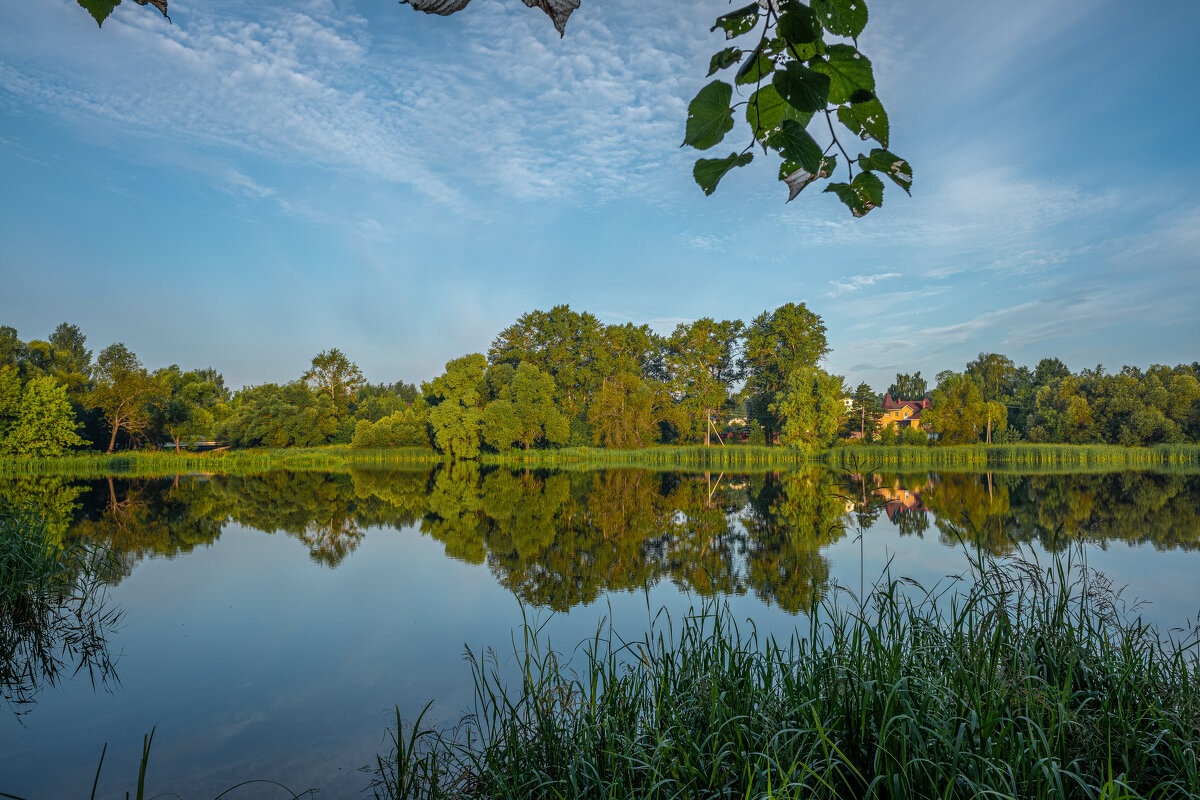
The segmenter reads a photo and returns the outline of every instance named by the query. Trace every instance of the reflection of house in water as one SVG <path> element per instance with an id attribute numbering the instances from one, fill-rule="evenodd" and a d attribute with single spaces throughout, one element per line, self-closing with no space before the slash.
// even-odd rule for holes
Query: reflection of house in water
<path id="1" fill-rule="evenodd" d="M 899 478 L 893 479 L 891 486 L 883 486 L 883 477 L 877 474 L 874 478 L 877 485 L 873 494 L 885 500 L 884 509 L 890 521 L 895 522 L 898 514 L 914 511 L 926 511 L 921 500 L 921 491 L 932 485 L 928 477 L 922 486 L 902 486 Z"/>

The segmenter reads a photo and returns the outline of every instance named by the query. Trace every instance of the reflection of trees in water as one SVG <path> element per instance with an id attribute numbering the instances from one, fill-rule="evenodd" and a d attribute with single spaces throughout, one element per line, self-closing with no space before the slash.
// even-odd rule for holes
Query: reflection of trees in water
<path id="1" fill-rule="evenodd" d="M 265 532 L 283 532 L 301 542 L 315 562 L 334 567 L 357 549 L 369 527 L 418 525 L 454 558 L 488 566 L 499 581 L 529 603 L 563 609 L 598 598 L 604 591 L 638 589 L 665 579 L 700 595 L 749 593 L 794 612 L 820 599 L 829 581 L 830 565 L 821 550 L 842 538 L 847 521 L 864 529 L 887 516 L 904 536 L 936 529 L 943 544 L 958 546 L 960 534 L 999 554 L 1024 541 L 1054 547 L 1076 538 L 1094 542 L 1118 540 L 1164 548 L 1198 548 L 1200 477 L 1146 473 L 1069 476 L 950 473 L 838 475 L 819 468 L 754 476 L 618 470 L 562 473 L 482 467 L 474 462 L 458 462 L 426 472 L 353 471 L 346 473 L 280 472 L 234 477 L 196 476 L 149 480 L 103 479 L 86 486 L 52 478 L 17 478 L 0 489 L 0 503 L 29 498 L 54 521 L 50 526 L 66 542 L 92 541 L 122 553 L 121 567 L 109 578 L 118 579 L 146 556 L 172 556 L 213 542 L 230 520 Z"/>
<path id="2" fill-rule="evenodd" d="M 55 476 L 21 475 L 12 475 L 0 478 L 0 509 L 23 509 L 36 514 L 44 521 L 46 534 L 49 541 L 55 544 L 62 544 L 81 504 L 81 497 L 89 490 L 86 485 Z"/>
<path id="3" fill-rule="evenodd" d="M 807 471 L 776 473 L 756 478 L 757 491 L 752 491 L 744 523 L 749 539 L 748 580 L 756 595 L 768 603 L 773 602 L 791 612 L 807 609 L 820 600 L 828 586 L 830 564 L 819 550 L 841 539 L 845 534 L 846 501 L 844 491 L 837 486 L 831 473 L 821 468 Z"/>

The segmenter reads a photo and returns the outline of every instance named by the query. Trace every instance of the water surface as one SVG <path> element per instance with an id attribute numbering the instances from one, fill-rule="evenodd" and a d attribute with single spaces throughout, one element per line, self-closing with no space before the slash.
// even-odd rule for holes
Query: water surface
<path id="1" fill-rule="evenodd" d="M 806 609 L 844 588 L 858 593 L 885 570 L 931 584 L 963 571 L 974 546 L 993 554 L 1069 552 L 1104 571 L 1161 626 L 1182 624 L 1200 609 L 1195 576 L 1200 565 L 1200 477 L 1176 474 L 1031 475 L 948 473 L 846 475 L 818 469 L 752 475 L 621 470 L 590 472 L 511 471 L 463 464 L 426 471 L 279 472 L 250 476 L 190 476 L 74 482 L 50 477 L 5 479 L 0 503 L 29 502 L 42 509 L 56 538 L 102 545 L 120 555 L 107 572 L 108 602 L 125 613 L 107 644 L 117 660 L 116 675 L 95 685 L 85 673 L 36 687 L 29 705 L 6 704 L 0 726 L 0 790 L 28 797 L 87 796 L 103 744 L 108 743 L 100 796 L 121 796 L 134 786 L 143 734 L 157 725 L 149 773 L 150 789 L 204 798 L 247 778 L 269 778 L 336 797 L 359 792 L 396 706 L 410 719 L 432 698 L 434 719 L 455 722 L 472 701 L 463 645 L 511 653 L 511 633 L 525 618 L 543 621 L 554 645 L 568 651 L 608 618 L 626 635 L 639 635 L 661 608 L 676 617 L 707 598 L 718 598 L 762 631 L 784 635 L 807 625 Z"/>

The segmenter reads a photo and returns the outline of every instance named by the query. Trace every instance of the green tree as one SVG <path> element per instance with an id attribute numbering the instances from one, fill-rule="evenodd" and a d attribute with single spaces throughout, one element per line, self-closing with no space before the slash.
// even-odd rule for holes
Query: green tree
<path id="1" fill-rule="evenodd" d="M 588 420 L 592 427 L 594 444 L 609 448 L 634 448 L 645 447 L 657 440 L 662 423 L 679 424 L 680 420 L 667 387 L 657 381 L 645 380 L 634 374 L 621 374 L 605 380 L 588 408 Z"/>
<path id="2" fill-rule="evenodd" d="M 1037 442 L 1085 443 L 1099 440 L 1092 405 L 1082 393 L 1082 379 L 1071 375 L 1054 381 L 1037 391 L 1035 408 L 1029 431 L 1030 440 Z"/>
<path id="3" fill-rule="evenodd" d="M 498 335 L 489 349 L 488 360 L 493 365 L 507 364 L 515 369 L 521 362 L 527 362 L 553 378 L 556 387 L 555 402 L 568 417 L 574 417 L 585 409 L 591 393 L 601 382 L 604 376 L 601 370 L 613 366 L 601 363 L 604 352 L 604 327 L 596 317 L 587 312 L 579 313 L 572 311 L 568 305 L 558 305 L 547 312 L 536 310 L 525 314 Z"/>
<path id="4" fill-rule="evenodd" d="M 1014 362 L 1005 355 L 994 353 L 980 353 L 977 358 L 966 365 L 965 373 L 979 383 L 985 402 L 1003 400 L 1010 397 L 1013 391 L 1013 384 L 1017 371 Z"/>
<path id="5" fill-rule="evenodd" d="M 489 370 L 487 379 L 494 398 L 484 407 L 482 417 L 482 433 L 484 441 L 496 450 L 507 451 L 517 442 L 527 451 L 535 441 L 544 441 L 551 444 L 565 444 L 569 435 L 569 421 L 554 404 L 554 380 L 529 362 L 521 362 L 515 369 L 504 363 Z"/>
<path id="6" fill-rule="evenodd" d="M 154 372 L 162 387 L 162 397 L 152 413 L 152 427 L 171 439 L 176 451 L 180 453 L 183 440 L 207 436 L 213 433 L 215 421 L 213 409 L 226 398 L 223 381 L 213 370 L 183 372 L 176 364 Z"/>
<path id="7" fill-rule="evenodd" d="M 851 413 L 848 419 L 851 428 L 857 427 L 860 439 L 864 441 L 874 440 L 878 426 L 878 422 L 883 413 L 881 402 L 870 386 L 862 381 L 856 388 L 852 396 L 852 404 Z"/>
<path id="8" fill-rule="evenodd" d="M 0 365 L 0 442 L 4 441 L 8 434 L 15 425 L 20 409 L 22 386 L 18 369 L 15 364 Z"/>
<path id="9" fill-rule="evenodd" d="M 234 397 L 228 416 L 215 426 L 218 437 L 237 447 L 264 447 L 279 448 L 291 446 L 309 447 L 324 444 L 338 431 L 339 426 L 332 400 L 326 394 L 314 395 L 304 383 L 294 382 L 285 385 L 265 384 L 244 389 Z"/>
<path id="10" fill-rule="evenodd" d="M 470 354 L 447 362 L 444 374 L 422 387 L 433 407 L 429 410 L 429 420 L 436 446 L 453 459 L 473 458 L 479 454 L 482 423 L 482 412 L 486 389 L 485 374 L 487 359 L 481 354 Z"/>
<path id="11" fill-rule="evenodd" d="M 359 367 L 337 348 L 332 348 L 313 357 L 310 368 L 306 370 L 302 377 L 316 393 L 328 396 L 333 404 L 336 416 L 341 417 L 348 411 L 349 403 L 354 394 L 363 385 L 363 376 Z"/>
<path id="12" fill-rule="evenodd" d="M 887 392 L 893 399 L 909 399 L 918 400 L 926 397 L 928 390 L 927 382 L 921 377 L 921 373 L 919 370 L 912 374 L 900 373 L 896 374 L 895 382 L 888 387 Z"/>
<path id="13" fill-rule="evenodd" d="M 949 373 L 939 377 L 939 386 L 933 393 L 932 406 L 922 413 L 923 424 L 940 434 L 940 442 L 944 444 L 961 444 L 972 443 L 978 440 L 982 429 L 986 426 L 987 418 L 982 391 L 975 381 L 963 374 Z"/>
<path id="14" fill-rule="evenodd" d="M 716 322 L 711 318 L 702 318 L 690 324 L 679 324 L 668 340 L 667 364 L 671 377 L 671 388 L 680 408 L 690 422 L 688 433 L 692 438 L 700 438 L 701 432 L 706 446 L 711 444 L 711 433 L 714 428 L 713 415 L 723 407 L 730 398 L 733 383 L 740 379 L 742 372 L 736 351 L 743 325 L 740 320 Z"/>
<path id="15" fill-rule="evenodd" d="M 40 376 L 29 379 L 23 390 L 17 415 L 14 423 L 0 441 L 0 451 L 12 455 L 35 457 L 50 457 L 62 455 L 70 448 L 88 444 L 77 433 L 78 425 L 65 387 L 49 376 Z"/>
<path id="16" fill-rule="evenodd" d="M 119 431 L 123 430 L 134 435 L 149 426 L 149 409 L 160 396 L 161 387 L 158 381 L 150 375 L 133 352 L 122 343 L 114 343 L 101 351 L 97 359 L 93 375 L 94 387 L 85 398 L 85 404 L 100 410 L 111 432 L 107 452 L 113 452 Z"/>
<path id="17" fill-rule="evenodd" d="M 754 319 L 746 330 L 743 349 L 746 389 L 750 395 L 747 405 L 748 411 L 766 430 L 768 441 L 773 441 L 775 433 L 779 430 L 779 421 L 769 409 L 776 400 L 776 394 L 783 390 L 791 373 L 800 368 L 815 369 L 818 361 L 829 352 L 825 326 L 820 316 L 809 310 L 804 304 L 787 303 L 771 312 L 764 312 Z"/>
<path id="18" fill-rule="evenodd" d="M 790 373 L 785 390 L 777 395 L 771 411 L 781 422 L 781 442 L 788 446 L 809 451 L 827 447 L 832 443 L 845 416 L 843 379 L 814 368 L 799 367 Z"/>

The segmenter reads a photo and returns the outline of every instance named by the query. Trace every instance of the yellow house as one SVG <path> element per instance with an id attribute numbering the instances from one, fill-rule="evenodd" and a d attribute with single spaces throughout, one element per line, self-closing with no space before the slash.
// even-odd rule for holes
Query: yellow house
<path id="1" fill-rule="evenodd" d="M 931 401 L 927 399 L 915 400 L 893 400 L 890 394 L 886 394 L 882 404 L 883 414 L 879 420 L 880 426 L 905 427 L 920 427 L 920 421 L 921 413 L 931 405 Z"/>

